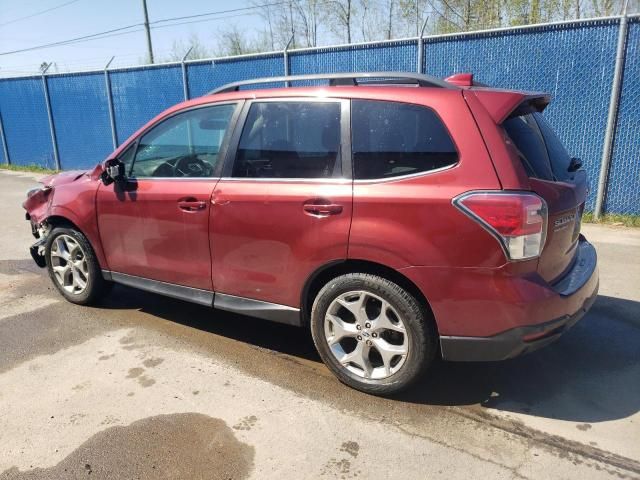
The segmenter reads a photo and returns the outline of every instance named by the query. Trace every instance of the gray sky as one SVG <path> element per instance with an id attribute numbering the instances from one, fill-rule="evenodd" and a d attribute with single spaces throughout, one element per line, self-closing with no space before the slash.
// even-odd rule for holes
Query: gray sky
<path id="1" fill-rule="evenodd" d="M 0 53 L 83 36 L 143 22 L 142 0 L 0 0 Z M 117 56 L 112 65 L 119 66 L 137 64 L 147 53 L 143 27 L 139 26 L 103 39 L 95 39 L 80 43 L 0 56 L 0 77 L 34 73 L 43 61 L 55 61 L 59 71 L 102 68 L 112 55 Z M 170 22 L 158 24 L 151 32 L 156 58 L 161 60 L 169 54 L 175 40 L 187 43 L 190 36 L 195 33 L 208 46 L 214 47 L 216 42 L 216 31 L 222 26 L 233 24 L 248 30 L 260 28 L 262 21 L 255 10 L 179 21 L 184 22 L 198 22 L 172 26 Z M 247 0 L 226 1 L 222 0 L 147 0 L 150 21 L 217 11 L 229 10 L 250 6 Z M 49 9 L 53 10 L 37 14 Z"/>

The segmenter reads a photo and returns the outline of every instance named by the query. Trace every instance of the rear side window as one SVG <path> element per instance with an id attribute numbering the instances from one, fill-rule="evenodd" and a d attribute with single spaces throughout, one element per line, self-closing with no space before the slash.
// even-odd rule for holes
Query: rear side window
<path id="1" fill-rule="evenodd" d="M 420 106 L 396 102 L 361 100 L 353 100 L 352 105 L 352 146 L 354 179 L 381 179 L 429 171 L 453 165 L 458 162 L 458 156 L 454 143 L 442 122 L 432 109 Z"/>
<path id="2" fill-rule="evenodd" d="M 340 153 L 340 125 L 341 105 L 337 102 L 256 102 L 251 105 L 241 136 L 231 176 L 245 178 L 334 178 L 342 176 Z"/>
<path id="3" fill-rule="evenodd" d="M 504 129 L 513 143 L 529 176 L 546 180 L 564 180 L 569 178 L 568 168 L 570 161 L 569 155 L 549 124 L 540 112 L 508 118 L 503 124 Z"/>

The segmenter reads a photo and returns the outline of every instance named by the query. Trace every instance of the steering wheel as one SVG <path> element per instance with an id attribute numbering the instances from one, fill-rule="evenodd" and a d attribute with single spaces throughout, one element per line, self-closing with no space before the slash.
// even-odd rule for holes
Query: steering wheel
<path id="1" fill-rule="evenodd" d="M 184 156 L 177 160 L 174 166 L 174 176 L 179 177 L 204 177 L 211 176 L 213 169 L 211 165 L 194 155 L 190 155 L 188 156 Z"/>

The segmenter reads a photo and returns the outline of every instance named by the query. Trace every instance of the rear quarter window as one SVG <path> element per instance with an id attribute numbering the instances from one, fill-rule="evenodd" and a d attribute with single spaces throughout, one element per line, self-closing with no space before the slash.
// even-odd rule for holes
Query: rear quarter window
<path id="1" fill-rule="evenodd" d="M 354 179 L 381 179 L 425 172 L 454 165 L 458 160 L 458 153 L 448 132 L 441 120 L 432 109 L 417 105 L 386 101 L 354 100 L 352 104 L 352 147 Z"/>
<path id="2" fill-rule="evenodd" d="M 502 125 L 513 145 L 516 149 L 524 167 L 530 177 L 546 180 L 568 180 L 570 176 L 568 169 L 570 162 L 570 156 L 550 125 L 541 113 L 536 112 L 509 118 Z"/>

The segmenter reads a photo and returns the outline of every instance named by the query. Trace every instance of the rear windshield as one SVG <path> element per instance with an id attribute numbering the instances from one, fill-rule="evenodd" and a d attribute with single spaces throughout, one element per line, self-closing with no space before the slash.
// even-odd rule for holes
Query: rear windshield
<path id="1" fill-rule="evenodd" d="M 571 177 L 568 169 L 570 162 L 570 156 L 547 121 L 541 113 L 536 112 L 509 118 L 502 125 L 519 153 L 522 162 L 529 176 L 547 180 L 567 180 Z"/>

